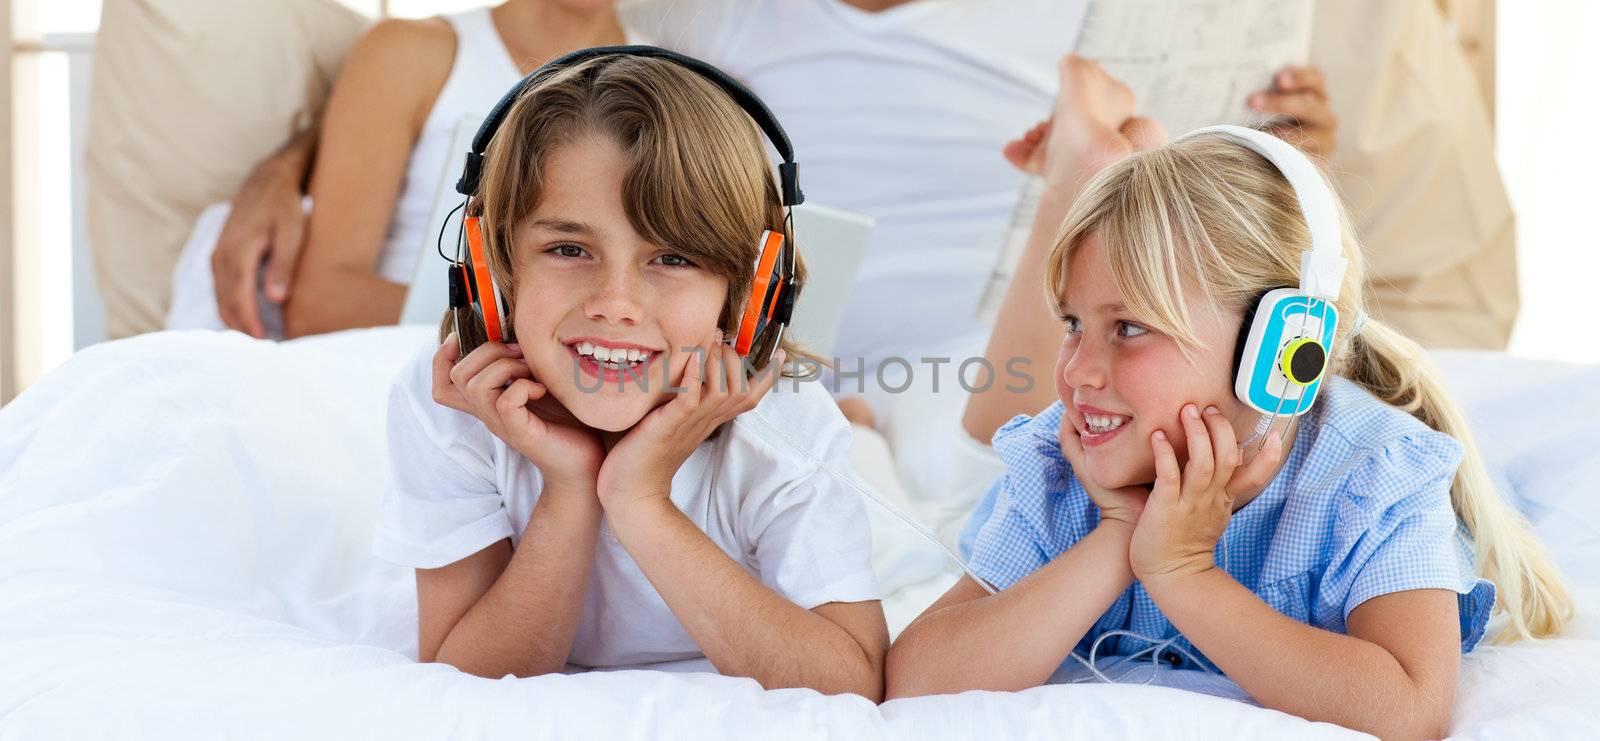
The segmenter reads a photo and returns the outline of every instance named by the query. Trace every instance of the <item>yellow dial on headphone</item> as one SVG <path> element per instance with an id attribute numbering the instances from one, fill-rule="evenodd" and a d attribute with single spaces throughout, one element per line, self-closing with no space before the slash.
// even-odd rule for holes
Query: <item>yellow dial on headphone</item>
<path id="1" fill-rule="evenodd" d="M 1280 366 L 1285 376 L 1290 382 L 1300 386 L 1306 386 L 1318 380 L 1323 372 L 1326 360 L 1326 352 L 1319 341 L 1313 338 L 1302 337 L 1291 341 L 1284 348 L 1280 356 Z"/>

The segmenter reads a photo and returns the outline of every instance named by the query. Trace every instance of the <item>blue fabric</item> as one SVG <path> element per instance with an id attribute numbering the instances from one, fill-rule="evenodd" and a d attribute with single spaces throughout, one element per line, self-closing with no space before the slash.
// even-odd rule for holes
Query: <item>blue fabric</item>
<path id="1" fill-rule="evenodd" d="M 1449 490 L 1464 451 L 1458 442 L 1378 400 L 1346 378 L 1332 377 L 1312 411 L 1303 418 L 1282 470 L 1262 492 L 1232 517 L 1217 547 L 1216 563 L 1279 612 L 1304 623 L 1344 634 L 1349 613 L 1362 602 L 1384 594 L 1424 588 L 1452 589 L 1458 593 L 1462 652 L 1470 651 L 1483 635 L 1494 600 L 1494 586 L 1473 574 L 1471 544 L 1452 507 Z M 961 535 L 960 546 L 974 571 L 999 589 L 1006 588 L 1068 549 L 1098 525 L 1099 513 L 1060 452 L 1057 436 L 1064 409 L 1059 401 L 1036 416 L 1015 417 L 996 433 L 993 446 L 1008 470 L 987 493 Z M 1085 655 L 1096 638 L 1110 630 L 1128 630 L 1157 639 L 1177 638 L 1177 644 L 1202 657 L 1166 619 L 1137 581 L 1109 607 L 1077 647 Z M 1149 648 L 1146 642 L 1115 635 L 1101 643 L 1099 655 L 1127 655 Z"/>

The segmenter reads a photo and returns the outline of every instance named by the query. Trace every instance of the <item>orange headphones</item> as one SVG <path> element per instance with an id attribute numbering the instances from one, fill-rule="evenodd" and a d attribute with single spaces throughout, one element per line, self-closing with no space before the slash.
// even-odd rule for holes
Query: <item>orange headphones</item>
<path id="1" fill-rule="evenodd" d="M 495 105 L 475 136 L 456 190 L 470 199 L 476 195 L 486 149 L 514 103 L 528 89 L 553 72 L 596 57 L 619 55 L 668 59 L 722 88 L 757 123 L 784 161 L 778 167 L 785 217 L 784 232 L 762 231 L 752 285 L 739 325 L 731 337 L 733 348 L 759 370 L 773 357 L 790 319 L 800 287 L 796 274 L 792 208 L 804 200 L 789 139 L 768 108 L 752 91 L 713 66 L 702 61 L 653 46 L 629 45 L 588 48 L 564 55 L 540 67 L 518 83 Z M 466 215 L 457 238 L 457 253 L 449 268 L 450 303 L 463 356 L 485 341 L 500 342 L 510 340 L 505 299 L 490 273 L 480 216 Z"/>

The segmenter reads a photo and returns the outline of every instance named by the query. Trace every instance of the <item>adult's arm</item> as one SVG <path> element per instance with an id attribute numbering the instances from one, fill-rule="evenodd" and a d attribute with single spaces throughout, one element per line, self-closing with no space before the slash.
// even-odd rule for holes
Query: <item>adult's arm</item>
<path id="1" fill-rule="evenodd" d="M 407 286 L 378 277 L 374 271 L 403 181 L 410 153 L 428 113 L 450 72 L 455 48 L 455 34 L 439 20 L 386 20 L 372 27 L 351 52 L 329 98 L 309 188 L 314 203 L 306 243 L 294 275 L 294 289 L 285 304 L 285 333 L 290 337 L 396 322 L 403 304 Z"/>

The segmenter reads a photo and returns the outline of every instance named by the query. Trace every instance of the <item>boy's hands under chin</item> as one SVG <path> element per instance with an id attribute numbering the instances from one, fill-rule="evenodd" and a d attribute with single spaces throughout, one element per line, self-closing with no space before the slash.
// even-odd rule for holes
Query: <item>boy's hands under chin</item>
<path id="1" fill-rule="evenodd" d="M 668 402 L 650 411 L 610 448 L 598 474 L 598 488 L 601 504 L 614 519 L 618 511 L 637 504 L 669 501 L 672 478 L 690 455 L 718 426 L 740 414 L 752 410 L 775 383 L 785 358 L 781 349 L 764 371 L 749 379 L 744 376 L 742 360 L 735 350 L 720 341 L 720 333 L 708 343 L 703 363 L 692 356 L 687 365 L 680 388 Z"/>
<path id="2" fill-rule="evenodd" d="M 1136 485 L 1107 490 L 1094 482 L 1088 472 L 1084 450 L 1079 434 L 1075 427 L 1064 417 L 1057 436 L 1064 456 L 1071 465 L 1076 477 L 1100 511 L 1101 522 L 1119 522 L 1131 528 L 1137 524 L 1146 505 L 1150 490 L 1148 486 Z"/>
<path id="3" fill-rule="evenodd" d="M 605 454 L 600 438 L 591 430 L 576 420 L 535 378 L 517 346 L 487 342 L 458 361 L 459 341 L 453 333 L 441 344 L 433 359 L 433 396 L 436 402 L 478 417 L 492 433 L 533 462 L 547 482 L 566 484 L 554 489 L 588 491 L 594 488 Z"/>
<path id="4" fill-rule="evenodd" d="M 1277 435 L 1269 435 L 1262 449 L 1248 465 L 1240 466 L 1241 454 L 1230 422 L 1212 406 L 1201 412 L 1195 404 L 1185 404 L 1179 414 L 1187 438 L 1188 462 L 1180 472 L 1173 446 L 1162 431 L 1156 431 L 1151 438 L 1157 477 L 1130 544 L 1130 563 L 1137 578 L 1149 588 L 1154 581 L 1206 571 L 1215 566 L 1212 554 L 1232 515 L 1235 498 L 1264 486 L 1275 474 L 1282 457 L 1282 443 Z"/>

